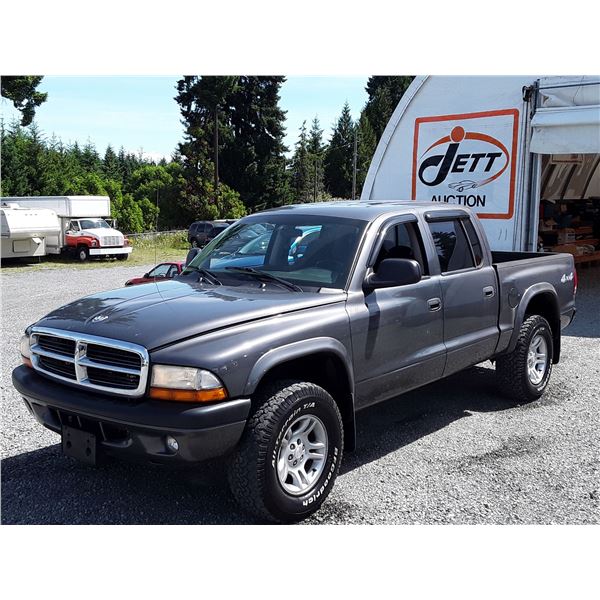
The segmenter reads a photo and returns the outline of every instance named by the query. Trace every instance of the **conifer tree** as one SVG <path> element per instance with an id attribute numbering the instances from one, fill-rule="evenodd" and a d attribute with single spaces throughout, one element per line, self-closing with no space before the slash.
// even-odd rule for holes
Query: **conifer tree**
<path id="1" fill-rule="evenodd" d="M 304 121 L 301 126 L 298 140 L 295 146 L 295 151 L 291 162 L 292 174 L 292 187 L 294 194 L 293 201 L 301 203 L 307 202 L 311 200 L 310 177 L 310 157 L 308 149 L 308 138 L 306 128 L 306 121 Z"/>
<path id="2" fill-rule="evenodd" d="M 413 76 L 373 76 L 368 79 L 366 90 L 369 96 L 363 111 L 368 118 L 376 139 L 377 143 L 380 139 L 387 124 L 391 116 L 402 96 L 414 78 Z"/>
<path id="3" fill-rule="evenodd" d="M 316 201 L 324 199 L 325 195 L 324 182 L 324 152 L 325 148 L 323 142 L 323 130 L 321 129 L 319 120 L 316 115 L 312 122 L 311 128 L 308 139 L 308 152 L 310 165 L 309 168 L 309 188 L 311 201 Z"/>
<path id="4" fill-rule="evenodd" d="M 340 198 L 351 198 L 352 192 L 354 125 L 352 119 L 348 102 L 345 102 L 341 114 L 333 129 L 332 135 L 325 156 L 325 166 L 324 175 L 326 188 L 333 197 Z"/>

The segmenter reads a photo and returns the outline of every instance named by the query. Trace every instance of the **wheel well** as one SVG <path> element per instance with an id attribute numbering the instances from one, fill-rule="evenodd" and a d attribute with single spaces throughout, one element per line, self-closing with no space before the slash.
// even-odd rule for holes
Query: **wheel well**
<path id="1" fill-rule="evenodd" d="M 266 385 L 278 380 L 292 379 L 314 383 L 324 389 L 333 397 L 339 408 L 344 426 L 344 445 L 346 450 L 354 450 L 355 444 L 354 409 L 351 382 L 348 371 L 341 358 L 331 352 L 318 352 L 309 355 L 292 359 L 276 365 L 264 374 L 256 389 L 257 393 Z"/>
<path id="2" fill-rule="evenodd" d="M 547 320 L 551 328 L 553 339 L 554 352 L 553 353 L 553 363 L 558 363 L 560 356 L 560 347 L 561 337 L 560 318 L 557 301 L 553 294 L 545 291 L 534 296 L 529 302 L 525 311 L 524 320 L 533 315 L 539 315 Z"/>

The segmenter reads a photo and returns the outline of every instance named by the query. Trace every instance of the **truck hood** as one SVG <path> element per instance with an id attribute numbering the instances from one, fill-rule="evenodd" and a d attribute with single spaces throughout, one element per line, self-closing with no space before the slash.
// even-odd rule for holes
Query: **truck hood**
<path id="1" fill-rule="evenodd" d="M 87 236 L 94 237 L 98 239 L 106 237 L 117 237 L 123 240 L 123 234 L 119 231 L 115 229 L 111 228 L 91 228 L 89 229 L 83 229 L 80 233 Z"/>
<path id="2" fill-rule="evenodd" d="M 110 338 L 140 344 L 150 350 L 225 327 L 345 300 L 345 292 L 330 293 L 275 291 L 249 287 L 211 286 L 180 281 L 169 281 L 122 288 L 85 297 L 59 308 L 38 321 L 37 325 Z"/>

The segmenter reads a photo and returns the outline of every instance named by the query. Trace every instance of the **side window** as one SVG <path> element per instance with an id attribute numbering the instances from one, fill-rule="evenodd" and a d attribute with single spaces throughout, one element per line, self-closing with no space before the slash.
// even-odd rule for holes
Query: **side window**
<path id="1" fill-rule="evenodd" d="M 383 239 L 377 258 L 373 266 L 375 272 L 382 260 L 392 258 L 404 258 L 416 260 L 420 264 L 422 273 L 428 275 L 428 268 L 425 256 L 423 245 L 419 231 L 414 223 L 399 223 L 388 228 Z"/>
<path id="2" fill-rule="evenodd" d="M 151 271 L 149 272 L 149 276 L 152 277 L 165 277 L 171 265 L 167 264 L 161 264 L 156 267 Z"/>
<path id="3" fill-rule="evenodd" d="M 458 219 L 453 219 L 446 221 L 440 221 L 429 223 L 436 249 L 442 273 L 460 270 L 474 267 L 473 258 L 466 235 Z"/>
<path id="4" fill-rule="evenodd" d="M 72 231 L 80 231 L 79 222 L 77 221 L 71 221 L 69 224 L 68 229 Z"/>
<path id="5" fill-rule="evenodd" d="M 466 219 L 462 221 L 464 226 L 473 252 L 473 256 L 475 261 L 476 266 L 482 265 L 483 260 L 483 253 L 480 241 L 478 236 L 472 223 L 470 219 Z"/>

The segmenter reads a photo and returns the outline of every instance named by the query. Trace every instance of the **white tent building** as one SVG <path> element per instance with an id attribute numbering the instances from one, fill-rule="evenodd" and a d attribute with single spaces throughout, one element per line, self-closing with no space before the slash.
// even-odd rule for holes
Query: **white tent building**
<path id="1" fill-rule="evenodd" d="M 493 248 L 500 250 L 560 249 L 574 253 L 578 262 L 600 259 L 600 77 L 542 77 L 536 76 L 476 77 L 424 76 L 415 79 L 397 106 L 377 147 L 364 184 L 361 199 L 413 199 L 471 206 L 482 220 Z"/>

